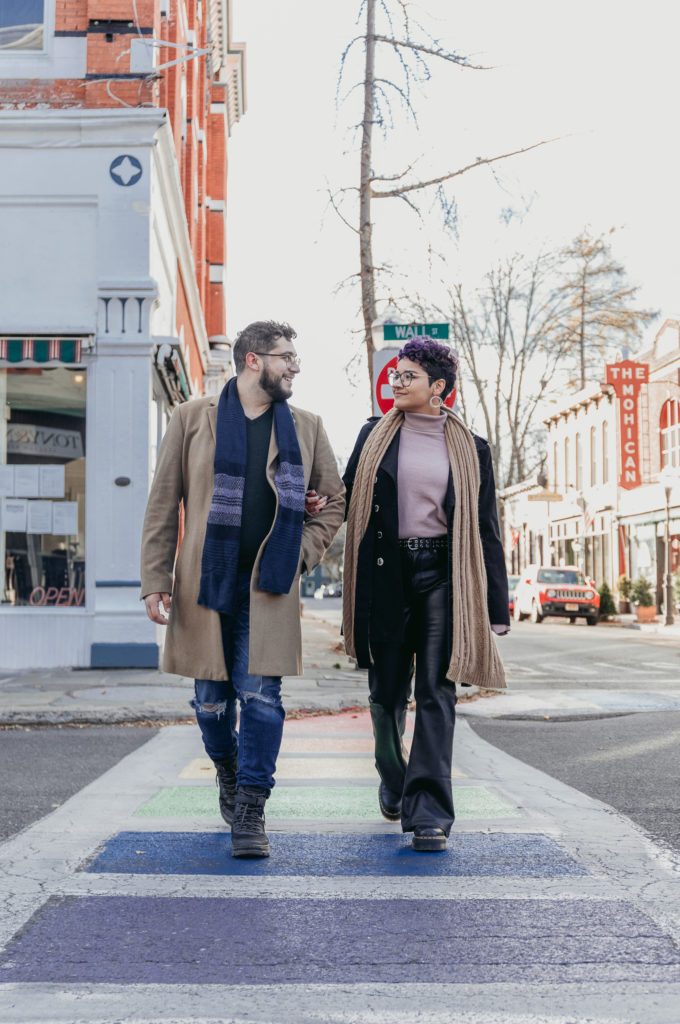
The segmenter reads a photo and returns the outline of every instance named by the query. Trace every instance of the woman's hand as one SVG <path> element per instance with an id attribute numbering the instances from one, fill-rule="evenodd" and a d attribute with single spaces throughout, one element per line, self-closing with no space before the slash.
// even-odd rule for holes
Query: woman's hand
<path id="1" fill-rule="evenodd" d="M 325 506 L 328 500 L 327 496 L 321 496 L 317 495 L 316 491 L 312 489 L 305 493 L 305 513 L 313 516 L 319 513 Z"/>

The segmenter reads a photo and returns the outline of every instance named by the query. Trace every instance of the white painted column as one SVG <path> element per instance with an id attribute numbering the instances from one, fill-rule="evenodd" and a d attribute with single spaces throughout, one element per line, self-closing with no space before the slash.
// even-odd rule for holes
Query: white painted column
<path id="1" fill-rule="evenodd" d="M 92 664 L 149 667 L 157 657 L 157 627 L 148 620 L 140 596 L 140 542 L 151 474 L 150 404 L 152 400 L 152 343 L 148 332 L 149 308 L 155 294 L 150 283 L 147 288 L 111 287 L 99 297 L 97 356 L 89 385 L 88 404 L 90 423 L 88 434 L 88 525 L 92 535 L 87 545 L 91 556 L 88 565 L 89 592 L 94 612 L 92 635 Z"/>

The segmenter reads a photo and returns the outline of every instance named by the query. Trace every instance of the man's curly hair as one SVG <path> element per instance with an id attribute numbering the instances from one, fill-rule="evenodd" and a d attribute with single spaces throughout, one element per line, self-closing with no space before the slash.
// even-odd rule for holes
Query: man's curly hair
<path id="1" fill-rule="evenodd" d="M 428 376 L 430 384 L 439 379 L 445 379 L 445 386 L 443 397 L 447 397 L 455 386 L 458 367 L 458 359 L 448 346 L 436 341 L 428 335 L 423 335 L 406 343 L 397 355 L 399 359 L 407 359 L 420 364 Z"/>

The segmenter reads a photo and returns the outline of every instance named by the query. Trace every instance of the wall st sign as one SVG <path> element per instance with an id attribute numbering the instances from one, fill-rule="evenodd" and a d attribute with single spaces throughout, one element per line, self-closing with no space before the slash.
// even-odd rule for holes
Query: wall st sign
<path id="1" fill-rule="evenodd" d="M 612 386 L 619 401 L 620 436 L 621 442 L 621 470 L 618 485 L 625 489 L 632 489 L 639 486 L 642 482 L 640 467 L 640 444 L 639 399 L 641 385 L 649 383 L 649 365 L 625 360 L 619 363 L 606 365 L 606 383 Z"/>

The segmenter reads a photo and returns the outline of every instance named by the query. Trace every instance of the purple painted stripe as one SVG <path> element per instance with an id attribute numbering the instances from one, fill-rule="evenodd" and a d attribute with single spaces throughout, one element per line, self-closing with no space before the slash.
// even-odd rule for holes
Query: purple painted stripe
<path id="1" fill-rule="evenodd" d="M 624 980 L 680 982 L 680 956 L 673 944 L 647 916 L 619 901 L 477 900 L 354 900 L 109 897 L 66 898 L 49 902 L 9 946 L 0 960 L 2 982 L 209 984 L 239 984 L 411 982 L 459 983 L 601 981 Z"/>

